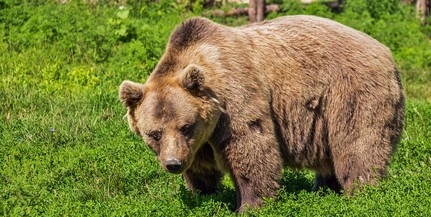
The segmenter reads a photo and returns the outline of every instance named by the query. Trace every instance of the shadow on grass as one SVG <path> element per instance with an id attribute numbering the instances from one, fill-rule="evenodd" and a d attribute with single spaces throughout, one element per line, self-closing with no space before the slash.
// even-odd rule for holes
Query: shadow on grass
<path id="1" fill-rule="evenodd" d="M 327 188 L 320 188 L 316 191 L 313 190 L 315 175 L 311 172 L 307 170 L 302 170 L 298 171 L 292 170 L 286 170 L 283 174 L 283 176 L 280 182 L 282 190 L 288 194 L 298 195 L 301 192 L 308 192 L 306 193 L 317 192 L 321 196 L 325 196 L 329 194 L 343 194 L 342 190 L 338 191 Z"/>
<path id="2" fill-rule="evenodd" d="M 181 192 L 181 198 L 188 208 L 193 209 L 204 206 L 204 205 L 209 203 L 212 202 L 222 203 L 232 211 L 235 211 L 236 205 L 236 194 L 235 190 L 222 185 L 220 185 L 216 192 L 216 193 L 209 195 L 200 194 L 199 192 L 195 193 L 190 192 L 187 188 L 183 185 L 180 190 Z"/>
<path id="3" fill-rule="evenodd" d="M 181 198 L 188 208 L 193 209 L 203 206 L 208 203 L 215 201 L 226 205 L 230 210 L 234 212 L 236 208 L 236 194 L 235 189 L 230 188 L 222 184 L 219 187 L 216 193 L 211 195 L 204 195 L 197 193 L 192 193 L 184 186 L 181 187 Z M 312 189 L 314 182 L 314 178 L 310 178 L 310 175 L 303 171 L 289 171 L 283 173 L 283 177 L 280 181 L 281 188 L 282 190 L 278 193 L 284 193 L 297 195 L 304 191 L 308 193 L 313 192 Z M 326 193 L 330 193 L 332 191 L 320 191 L 323 197 Z"/>
<path id="4" fill-rule="evenodd" d="M 282 179 L 280 180 L 280 184 L 284 191 L 288 192 L 289 193 L 298 193 L 302 191 L 311 192 L 312 192 L 312 188 L 314 183 L 314 179 L 309 178 L 309 172 L 303 170 L 299 171 L 285 170 L 283 173 Z"/>

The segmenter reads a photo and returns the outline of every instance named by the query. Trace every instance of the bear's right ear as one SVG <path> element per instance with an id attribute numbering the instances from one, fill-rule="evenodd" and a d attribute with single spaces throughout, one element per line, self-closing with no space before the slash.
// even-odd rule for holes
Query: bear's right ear
<path id="1" fill-rule="evenodd" d="M 124 106 L 129 107 L 134 107 L 142 98 L 144 94 L 144 85 L 139 83 L 137 83 L 130 81 L 126 80 L 121 83 L 119 90 L 119 97 Z"/>
<path id="2" fill-rule="evenodd" d="M 205 81 L 204 76 L 204 74 L 202 70 L 199 66 L 192 64 L 190 64 L 184 69 L 179 78 L 179 81 L 185 89 L 189 91 L 196 92 L 203 91 L 204 81 Z"/>

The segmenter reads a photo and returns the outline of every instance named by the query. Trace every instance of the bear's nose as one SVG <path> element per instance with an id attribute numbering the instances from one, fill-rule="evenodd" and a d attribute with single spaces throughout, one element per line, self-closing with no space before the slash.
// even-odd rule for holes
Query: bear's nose
<path id="1" fill-rule="evenodd" d="M 171 158 L 166 161 L 166 168 L 167 168 L 169 172 L 174 173 L 178 172 L 182 168 L 182 164 L 178 159 L 174 158 Z"/>

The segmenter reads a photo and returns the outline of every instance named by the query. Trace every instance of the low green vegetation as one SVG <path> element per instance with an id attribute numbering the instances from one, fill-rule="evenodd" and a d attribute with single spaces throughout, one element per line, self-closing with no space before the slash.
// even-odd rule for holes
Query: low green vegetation
<path id="1" fill-rule="evenodd" d="M 131 133 L 124 118 L 125 111 L 118 99 L 118 85 L 125 79 L 144 82 L 162 54 L 171 31 L 181 20 L 201 14 L 208 14 L 201 1 L 178 3 L 173 0 L 161 0 L 156 3 L 150 1 L 130 0 L 124 6 L 110 0 L 61 2 L 45 0 L 0 0 L 0 215 L 5 216 L 235 216 L 235 193 L 231 180 L 226 176 L 218 193 L 210 196 L 193 195 L 186 190 L 181 176 L 166 174 L 161 170 L 155 157 L 142 141 Z M 431 78 L 431 27 L 420 23 L 415 17 L 413 8 L 400 4 L 398 0 L 371 1 L 363 0 L 347 0 L 340 13 L 332 13 L 326 6 L 319 4 L 303 5 L 295 1 L 285 0 L 280 2 L 282 10 L 279 14 L 269 14 L 268 19 L 287 14 L 313 14 L 333 19 L 372 35 L 391 49 L 400 69 L 407 96 L 407 105 L 405 130 L 387 177 L 378 186 L 365 188 L 350 198 L 330 192 L 311 192 L 313 172 L 285 170 L 278 198 L 268 201 L 265 207 L 247 213 L 252 216 L 431 216 Z M 247 21 L 243 17 L 209 17 L 214 20 L 229 25 L 239 25 Z"/>

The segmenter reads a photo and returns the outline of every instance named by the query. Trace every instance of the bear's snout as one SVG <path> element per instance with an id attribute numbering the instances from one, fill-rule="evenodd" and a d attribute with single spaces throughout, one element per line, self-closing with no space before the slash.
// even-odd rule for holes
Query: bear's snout
<path id="1" fill-rule="evenodd" d="M 170 158 L 166 160 L 165 165 L 165 166 L 169 172 L 173 173 L 177 173 L 182 170 L 183 165 L 181 161 L 175 158 Z"/>

